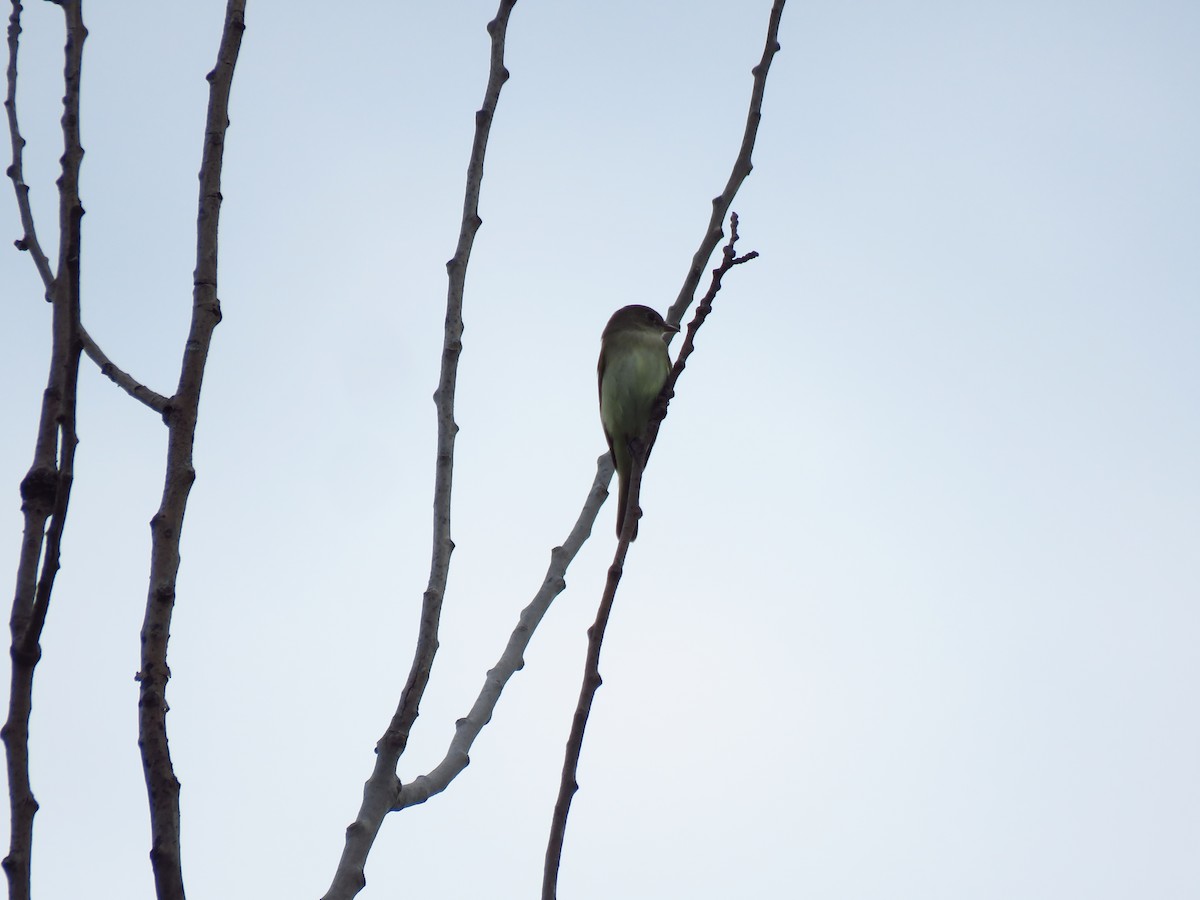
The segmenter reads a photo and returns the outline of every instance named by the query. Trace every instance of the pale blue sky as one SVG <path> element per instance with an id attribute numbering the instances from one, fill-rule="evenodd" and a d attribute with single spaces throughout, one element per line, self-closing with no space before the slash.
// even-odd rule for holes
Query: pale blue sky
<path id="1" fill-rule="evenodd" d="M 797 897 L 831 900 L 1176 900 L 1200 895 L 1200 657 L 1200 423 L 1200 6 L 1184 2 L 794 3 L 786 11 L 752 174 L 738 200 L 744 246 L 763 255 L 729 277 L 679 388 L 646 481 L 643 522 L 611 624 L 564 857 L 560 894 L 571 899 Z M 193 897 L 321 896 L 407 669 L 428 561 L 436 377 L 445 289 L 494 2 L 328 4 L 250 0 L 226 154 L 218 327 L 205 384 L 172 647 L 169 730 L 183 792 L 184 872 Z M 510 24 L 506 84 L 492 136 L 465 309 L 451 579 L 435 676 L 400 774 L 408 779 L 434 766 L 575 517 L 602 448 L 594 381 L 599 332 L 612 310 L 632 301 L 664 308 L 674 299 L 738 145 L 769 2 L 519 2 Z M 33 740 L 38 897 L 152 896 L 134 685 L 152 516 L 161 490 L 165 429 L 87 365 L 81 381 L 80 446 L 64 562 L 38 673 Z M 171 392 L 189 312 L 196 186 L 207 85 L 224 8 L 205 4 L 89 4 L 84 89 L 84 319 L 107 353 L 159 391 Z M 366 897 L 534 897 L 586 638 L 614 543 L 607 507 L 463 774 L 443 796 L 388 820 L 368 864 Z M 16 487 L 28 464 L 47 356 L 48 314 L 30 261 L 10 248 L 20 229 L 9 186 L 0 197 L 0 489 L 0 549 L 11 577 L 21 524 Z M 57 8 L 27 3 L 20 103 L 42 240 L 52 251 L 62 43 Z"/>

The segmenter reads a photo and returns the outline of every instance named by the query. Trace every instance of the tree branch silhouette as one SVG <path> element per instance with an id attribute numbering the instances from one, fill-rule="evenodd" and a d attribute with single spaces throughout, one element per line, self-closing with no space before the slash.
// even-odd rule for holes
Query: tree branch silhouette
<path id="1" fill-rule="evenodd" d="M 555 900 L 567 820 L 573 796 L 578 790 L 577 773 L 583 740 L 595 693 L 603 681 L 599 672 L 599 656 L 615 597 L 623 572 L 623 565 L 640 516 L 640 490 L 645 467 L 674 392 L 674 387 L 694 349 L 695 336 L 709 314 L 725 274 L 734 267 L 758 257 L 757 251 L 739 257 L 735 255 L 738 217 L 732 213 L 729 240 L 725 247 L 721 264 L 713 270 L 710 287 L 698 307 L 645 431 L 635 444 L 630 476 L 629 511 L 626 515 L 594 623 L 588 630 L 588 641 L 583 680 L 567 743 L 562 773 L 547 846 L 541 900 Z"/>
<path id="2" fill-rule="evenodd" d="M 8 172 L 16 190 L 24 234 L 17 247 L 31 252 L 52 304 L 51 366 L 43 398 L 32 465 L 20 485 L 24 526 L 10 625 L 12 667 L 8 717 L 2 730 L 6 754 L 11 819 L 10 850 L 3 862 L 11 900 L 28 900 L 30 895 L 33 822 L 38 806 L 32 791 L 29 770 L 29 730 L 34 672 L 41 655 L 40 641 L 57 572 L 73 476 L 73 463 L 77 440 L 75 420 L 81 342 L 79 337 L 80 225 L 84 211 L 79 198 L 79 171 L 83 156 L 79 130 L 79 94 L 83 45 L 87 35 L 82 19 L 79 0 L 61 1 L 66 31 L 62 127 L 64 147 L 58 186 L 60 239 L 57 269 L 50 279 L 48 262 L 37 241 L 21 167 L 24 141 L 19 132 L 15 103 L 21 5 L 14 0 L 9 27 L 8 89 L 5 102 L 14 157 Z"/>
<path id="3" fill-rule="evenodd" d="M 507 681 L 524 666 L 524 654 L 536 629 L 553 601 L 566 588 L 565 572 L 590 534 L 595 516 L 607 496 L 606 486 L 611 476 L 611 461 L 607 451 L 597 462 L 597 470 L 586 501 L 565 542 L 551 551 L 551 561 L 541 586 L 530 603 L 522 612 L 496 665 L 487 672 L 483 687 L 468 714 L 457 721 L 455 733 L 442 761 L 426 775 L 422 775 L 403 785 L 395 810 L 419 804 L 445 789 L 469 764 L 469 751 L 475 739 L 490 720 Z"/>
<path id="4" fill-rule="evenodd" d="M 45 288 L 47 301 L 51 300 L 50 293 L 54 278 L 49 261 L 39 242 L 29 199 L 30 188 L 23 178 L 23 153 L 25 141 L 20 132 L 16 105 L 17 67 L 22 7 L 20 0 L 12 0 L 13 9 L 9 17 L 8 40 L 7 92 L 4 104 L 8 122 L 12 152 L 12 161 L 6 173 L 13 182 L 23 233 L 14 243 L 18 250 L 29 252 Z M 165 409 L 167 398 L 145 386 L 121 369 L 104 354 L 83 325 L 79 322 L 78 329 L 85 354 L 95 362 L 101 372 L 133 397 L 161 414 Z"/>
<path id="5" fill-rule="evenodd" d="M 83 351 L 98 367 L 102 375 L 108 378 L 132 397 L 160 414 L 165 412 L 170 399 L 154 391 L 117 366 L 107 356 L 81 324 L 79 330 Z"/>
<path id="6" fill-rule="evenodd" d="M 198 202 L 196 266 L 193 277 L 193 305 L 191 321 L 182 356 L 180 376 L 176 392 L 165 404 L 162 417 L 168 429 L 166 476 L 161 505 L 151 521 L 152 546 L 148 596 L 141 634 L 141 666 L 139 672 L 138 734 L 150 808 L 151 828 L 151 859 L 158 900 L 185 900 L 180 855 L 179 784 L 173 769 L 166 730 L 166 688 L 170 675 L 166 657 L 180 561 L 180 541 L 188 497 L 195 478 L 192 455 L 202 383 L 212 334 L 222 315 L 217 295 L 219 214 L 222 200 L 221 177 L 231 85 L 245 27 L 245 0 L 229 0 L 215 67 L 208 75 L 209 93 Z"/>
<path id="7" fill-rule="evenodd" d="M 20 132 L 16 103 L 18 67 L 19 37 L 21 33 L 21 16 L 23 9 L 20 0 L 12 0 L 12 11 L 9 18 L 8 39 L 7 91 L 4 104 L 6 112 L 11 143 L 12 161 L 6 172 L 14 185 L 23 234 L 14 244 L 18 250 L 29 252 L 45 287 L 47 301 L 52 300 L 50 293 L 54 276 L 49 261 L 38 240 L 29 197 L 30 187 L 24 182 L 23 169 L 23 150 L 26 143 Z"/>
<path id="8" fill-rule="evenodd" d="M 486 26 L 491 39 L 489 74 L 482 106 L 476 113 L 476 128 L 468 167 L 460 231 L 455 254 L 447 263 L 448 291 L 440 378 L 434 397 L 437 410 L 438 433 L 435 472 L 433 543 L 430 575 L 423 597 L 417 642 L 411 669 L 396 710 L 384 734 L 376 744 L 376 762 L 364 788 L 363 798 L 356 820 L 347 827 L 344 849 L 325 900 L 349 900 L 365 887 L 365 862 L 385 816 L 399 803 L 402 789 L 396 770 L 416 718 L 438 647 L 438 631 L 453 544 L 450 534 L 451 496 L 455 440 L 458 428 L 453 416 L 458 363 L 462 350 L 462 311 L 466 275 L 475 236 L 482 223 L 479 213 L 479 201 L 488 139 L 500 92 L 510 75 L 503 61 L 508 20 L 517 0 L 501 0 L 495 17 Z"/>
<path id="9" fill-rule="evenodd" d="M 555 899 L 567 818 L 572 797 L 578 789 L 576 776 L 583 735 L 594 694 L 601 682 L 598 669 L 599 651 L 635 521 L 640 517 L 639 499 L 642 474 L 676 380 L 692 350 L 695 331 L 707 316 L 725 270 L 757 256 L 749 253 L 743 258 L 729 257 L 736 239 L 736 216 L 731 216 L 731 238 L 721 265 L 714 273 L 714 284 L 689 328 L 675 366 L 660 398 L 661 411 L 656 408 L 643 443 L 644 455 L 636 454 L 631 471 L 629 504 L 636 512 L 627 515 L 595 622 L 588 632 L 589 639 L 584 678 L 566 749 L 559 793 L 548 839 L 543 880 L 543 900 Z M 743 139 L 725 188 L 712 202 L 713 211 L 706 231 L 679 292 L 666 317 L 669 323 L 678 325 L 692 302 L 706 264 L 723 236 L 722 223 L 741 185 L 752 170 L 752 154 L 761 120 L 766 81 L 774 56 L 781 48 L 777 37 L 786 0 L 774 0 L 769 16 L 764 49 L 759 62 L 752 70 L 753 84 Z"/>
<path id="10" fill-rule="evenodd" d="M 732 203 L 741 185 L 753 169 L 751 158 L 762 117 L 762 107 L 768 73 L 775 55 L 781 48 L 778 37 L 781 19 L 786 0 L 774 0 L 769 16 L 765 46 L 759 63 L 752 69 L 753 85 L 742 142 L 724 190 L 712 200 L 713 209 L 709 224 L 679 293 L 665 318 L 672 324 L 679 325 L 692 301 L 705 267 L 723 236 L 722 225 L 728 214 Z"/>

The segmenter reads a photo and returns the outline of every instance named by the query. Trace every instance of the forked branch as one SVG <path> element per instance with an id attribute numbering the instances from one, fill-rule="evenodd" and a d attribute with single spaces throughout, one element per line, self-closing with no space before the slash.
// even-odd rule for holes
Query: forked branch
<path id="1" fill-rule="evenodd" d="M 30 895 L 33 822 L 38 806 L 31 789 L 29 765 L 29 732 L 34 672 L 41 655 L 40 641 L 60 563 L 60 553 L 73 478 L 73 462 L 77 441 L 75 422 L 80 349 L 79 326 L 80 245 L 83 210 L 79 197 L 79 172 L 83 156 L 79 130 L 79 94 L 83 46 L 87 33 L 83 23 L 79 0 L 62 0 L 66 32 L 62 126 L 63 150 L 59 180 L 59 256 L 56 273 L 49 278 L 49 264 L 36 239 L 20 162 L 23 148 L 16 115 L 15 94 L 21 6 L 15 1 L 10 19 L 7 111 L 13 154 L 9 174 L 14 183 L 25 234 L 16 246 L 31 252 L 52 304 L 51 364 L 39 419 L 32 465 L 20 485 L 24 527 L 10 622 L 12 663 L 8 717 L 2 730 L 8 775 L 11 825 L 9 852 L 3 862 L 11 900 L 28 900 Z"/>
<path id="2" fill-rule="evenodd" d="M 753 253 L 741 258 L 731 255 L 737 238 L 735 215 L 731 220 L 731 238 L 721 265 L 714 273 L 714 282 L 693 320 L 642 443 L 642 453 L 636 454 L 631 470 L 629 503 L 635 513 L 626 517 L 596 621 L 590 629 L 584 678 L 567 746 L 560 786 L 547 846 L 543 883 L 543 900 L 555 899 L 567 817 L 572 797 L 578 789 L 576 775 L 583 734 L 594 694 L 601 682 L 598 669 L 599 650 L 635 522 L 640 514 L 639 502 L 642 473 L 676 381 L 692 351 L 695 332 L 707 316 L 724 272 L 736 265 L 756 257 Z M 752 69 L 753 87 L 742 142 L 725 188 L 712 202 L 713 210 L 708 226 L 678 295 L 665 317 L 669 323 L 678 324 L 692 302 L 704 268 L 723 235 L 721 225 L 741 185 L 752 169 L 752 154 L 761 120 L 766 81 L 774 56 L 781 48 L 777 37 L 786 0 L 774 0 L 769 16 L 765 45 L 760 62 Z"/>
<path id="3" fill-rule="evenodd" d="M 602 681 L 599 671 L 599 657 L 607 625 L 623 571 L 623 566 L 640 514 L 640 489 L 646 464 L 677 382 L 693 350 L 696 333 L 709 314 L 725 273 L 736 266 L 758 257 L 757 251 L 737 257 L 734 251 L 738 238 L 737 217 L 735 213 L 731 217 L 730 238 L 724 250 L 722 262 L 713 272 L 710 286 L 687 330 L 684 342 L 663 388 L 645 432 L 636 444 L 630 476 L 629 503 L 630 514 L 626 515 L 594 623 L 588 630 L 588 643 L 583 680 L 567 743 L 562 774 L 547 846 L 543 881 L 542 900 L 555 900 L 567 819 L 573 797 L 578 790 L 577 773 L 583 740 L 595 693 Z"/>
<path id="4" fill-rule="evenodd" d="M 419 804 L 445 789 L 469 764 L 469 753 L 474 741 L 490 720 L 506 683 L 524 666 L 524 654 L 537 628 L 552 602 L 566 588 L 565 572 L 589 536 L 596 515 L 607 495 L 607 486 L 612 474 L 611 458 L 607 452 L 597 460 L 597 471 L 582 510 L 565 542 L 551 551 L 551 561 L 541 586 L 530 603 L 522 612 L 496 665 L 486 673 L 484 684 L 470 712 L 457 722 L 454 736 L 442 761 L 426 775 L 422 775 L 403 785 L 395 810 Z"/>
<path id="5" fill-rule="evenodd" d="M 24 181 L 23 156 L 25 141 L 20 132 L 16 101 L 18 73 L 18 57 L 22 7 L 20 0 L 12 0 L 12 11 L 9 18 L 8 41 L 7 89 L 4 103 L 10 136 L 12 160 L 6 172 L 13 183 L 23 235 L 13 243 L 18 249 L 29 253 L 46 290 L 46 300 L 52 300 L 50 293 L 54 277 L 49 261 L 39 242 L 29 196 L 31 187 Z M 98 346 L 81 323 L 78 327 L 84 351 L 97 365 L 102 373 L 136 399 L 160 413 L 165 410 L 167 399 L 139 382 L 112 362 Z"/>
<path id="6" fill-rule="evenodd" d="M 507 25 L 516 0 L 501 0 L 496 16 L 486 27 L 491 38 L 489 75 L 482 106 L 476 113 L 476 128 L 468 167 L 460 232 L 454 257 L 447 263 L 448 289 L 440 378 L 434 397 L 437 411 L 438 432 L 435 474 L 433 541 L 430 575 L 423 597 L 417 643 L 410 672 L 393 717 L 376 746 L 376 761 L 366 784 L 358 815 L 347 829 L 344 850 L 325 900 L 349 900 L 365 887 L 365 862 L 385 816 L 399 803 L 402 788 L 396 770 L 418 712 L 437 650 L 440 617 L 453 545 L 450 535 L 450 513 L 455 441 L 458 427 L 454 419 L 454 402 L 463 328 L 462 313 L 466 274 L 475 235 L 482 223 L 478 211 L 488 137 L 502 87 L 510 75 L 503 62 Z"/>

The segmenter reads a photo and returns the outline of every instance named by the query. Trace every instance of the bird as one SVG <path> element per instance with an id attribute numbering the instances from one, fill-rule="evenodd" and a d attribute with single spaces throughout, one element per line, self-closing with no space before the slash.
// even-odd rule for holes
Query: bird
<path id="1" fill-rule="evenodd" d="M 657 311 L 644 305 L 629 305 L 615 311 L 603 331 L 598 366 L 598 383 L 600 418 L 618 479 L 618 499 L 616 534 L 620 536 L 627 510 L 632 460 L 631 442 L 639 438 L 648 424 L 656 400 L 667 380 L 672 365 L 663 335 L 679 332 L 679 328 L 667 323 Z M 633 539 L 638 535 L 636 519 L 633 525 Z"/>

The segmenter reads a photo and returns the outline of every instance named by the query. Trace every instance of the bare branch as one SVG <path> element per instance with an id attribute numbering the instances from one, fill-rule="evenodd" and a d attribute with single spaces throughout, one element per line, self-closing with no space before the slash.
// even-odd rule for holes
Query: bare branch
<path id="1" fill-rule="evenodd" d="M 376 762 L 365 787 L 359 814 L 346 831 L 346 842 L 334 878 L 324 900 L 348 900 L 365 886 L 364 865 L 384 817 L 397 803 L 402 789 L 395 770 L 418 712 L 437 650 L 440 616 L 453 545 L 450 535 L 450 513 L 455 440 L 458 428 L 453 416 L 458 361 L 461 354 L 462 310 L 466 274 L 475 235 L 482 223 L 478 211 L 488 137 L 502 87 L 510 75 L 504 64 L 506 29 L 516 0 L 501 0 L 496 16 L 486 26 L 491 39 L 489 75 L 482 107 L 476 112 L 476 129 L 468 167 L 460 232 L 455 254 L 447 264 L 449 279 L 441 371 L 434 398 L 437 409 L 438 434 L 435 475 L 433 546 L 429 580 L 423 598 L 417 643 L 410 673 L 389 726 L 376 745 Z"/>
<path id="2" fill-rule="evenodd" d="M 707 316 L 724 272 L 733 266 L 754 258 L 756 253 L 738 259 L 731 254 L 737 239 L 735 215 L 731 227 L 732 235 L 722 264 L 714 273 L 713 285 L 697 313 L 642 441 L 643 452 L 636 454 L 630 477 L 630 513 L 626 517 L 595 622 L 588 632 L 589 642 L 583 682 L 567 746 L 560 786 L 548 841 L 543 881 L 543 900 L 555 899 L 567 817 L 573 796 L 578 788 L 576 773 L 583 736 L 595 691 L 602 684 L 598 669 L 599 652 L 628 545 L 641 512 L 639 502 L 642 473 L 676 382 L 692 350 L 695 332 Z M 666 316 L 668 322 L 678 325 L 691 302 L 705 265 L 723 235 L 721 225 L 741 185 L 752 169 L 751 158 L 757 135 L 767 75 L 775 53 L 779 50 L 778 33 L 785 0 L 773 0 L 762 59 L 752 71 L 754 77 L 751 98 L 741 147 L 724 190 L 713 202 L 713 212 L 705 235 L 695 255 L 678 297 Z"/>
<path id="3" fill-rule="evenodd" d="M 12 149 L 12 163 L 6 171 L 13 183 L 24 234 L 14 243 L 18 249 L 29 252 L 42 279 L 49 301 L 53 278 L 49 261 L 38 240 L 29 197 L 30 188 L 23 179 L 23 150 L 26 142 L 20 133 L 16 106 L 17 68 L 22 7 L 20 0 L 13 0 L 8 29 L 8 43 L 7 90 L 5 104 Z M 168 399 L 141 384 L 109 360 L 92 339 L 86 330 L 80 326 L 80 334 L 85 352 L 100 368 L 102 373 L 136 399 L 160 413 L 164 411 Z"/>
<path id="4" fill-rule="evenodd" d="M 551 552 L 551 562 L 541 587 L 529 605 L 523 610 L 500 658 L 486 676 L 484 685 L 468 715 L 456 722 L 456 731 L 444 758 L 428 775 L 419 776 L 403 786 L 394 810 L 422 803 L 443 790 L 469 765 L 469 751 L 475 739 L 490 720 L 508 680 L 524 666 L 524 654 L 536 629 L 553 601 L 565 588 L 565 572 L 590 534 L 596 514 L 607 496 L 607 486 L 612 474 L 611 456 L 606 452 L 597 461 L 597 471 L 583 508 L 566 541 Z"/>
<path id="5" fill-rule="evenodd" d="M 31 890 L 32 827 L 38 805 L 30 789 L 28 741 L 34 671 L 41 655 L 40 642 L 57 573 L 73 476 L 73 461 L 77 442 L 75 419 L 80 352 L 79 325 L 80 244 L 83 209 L 79 199 L 79 171 L 83 156 L 79 130 L 79 92 L 83 47 L 87 34 L 82 20 L 79 0 L 62 0 L 66 29 L 62 126 L 64 146 L 58 183 L 60 219 L 58 275 L 48 280 L 48 296 L 53 305 L 51 364 L 40 417 L 32 466 L 20 485 L 25 522 L 10 624 L 12 669 L 8 718 L 2 730 L 6 753 L 11 816 L 10 851 L 2 863 L 9 882 L 10 900 L 28 900 Z M 16 57 L 20 7 L 15 3 L 9 31 L 9 93 L 6 101 L 14 150 L 14 164 L 11 170 L 28 235 L 33 227 L 19 166 L 22 142 L 16 130 L 15 105 Z M 39 248 L 33 256 L 45 281 L 49 268 Z"/>
<path id="6" fill-rule="evenodd" d="M 553 813 L 544 866 L 542 900 L 555 900 L 567 819 L 573 797 L 578 789 L 577 773 L 584 733 L 595 693 L 602 682 L 599 672 L 599 654 L 629 546 L 631 542 L 637 517 L 632 511 L 625 519 L 594 623 L 588 630 L 588 643 L 583 680 L 566 747 L 559 791 Z M 636 504 L 642 476 L 643 462 L 641 454 L 634 454 L 630 473 L 630 500 Z"/>
<path id="7" fill-rule="evenodd" d="M 141 637 L 141 655 L 139 711 L 139 740 L 150 808 L 152 837 L 151 858 L 158 900 L 184 900 L 180 855 L 179 784 L 172 766 L 166 728 L 167 649 L 180 560 L 179 545 L 188 496 L 195 477 L 192 454 L 202 382 L 213 330 L 222 317 L 217 294 L 217 259 L 222 165 L 231 86 L 245 26 L 245 0 L 229 0 L 215 68 L 207 76 L 210 88 L 200 179 L 196 263 L 191 324 L 183 352 L 180 379 L 175 395 L 165 405 L 163 418 L 169 428 L 165 486 L 160 507 L 151 521 L 152 543 L 149 591 Z"/>
<path id="8" fill-rule="evenodd" d="M 722 224 L 741 185 L 753 168 L 751 158 L 762 116 L 762 106 L 768 72 L 774 56 L 780 49 L 778 36 L 785 0 L 774 0 L 770 14 L 764 50 L 759 63 L 752 69 L 753 79 L 752 93 L 742 143 L 725 188 L 712 202 L 713 209 L 705 236 L 693 258 L 692 263 L 679 294 L 669 310 L 666 319 L 673 324 L 679 324 L 691 303 L 706 264 L 723 236 Z"/>
<path id="9" fill-rule="evenodd" d="M 734 248 L 738 239 L 737 217 L 734 213 L 731 217 L 731 235 L 724 252 L 721 265 L 713 271 L 711 285 L 688 328 L 684 343 L 662 390 L 644 434 L 635 444 L 630 475 L 629 511 L 626 515 L 594 623 L 588 630 L 588 643 L 583 680 L 566 748 L 562 773 L 547 846 L 543 879 L 542 900 L 555 900 L 567 819 L 573 797 L 578 790 L 577 771 L 585 731 L 595 693 L 602 683 L 598 667 L 601 647 L 617 589 L 623 572 L 623 565 L 640 516 L 640 489 L 644 470 L 676 384 L 694 347 L 695 335 L 709 314 L 725 273 L 734 267 L 757 257 L 756 251 L 736 258 Z"/>
<path id="10" fill-rule="evenodd" d="M 94 341 L 88 331 L 80 324 L 80 335 L 84 352 L 95 362 L 102 374 L 124 390 L 132 397 L 161 414 L 165 412 L 170 400 L 142 384 L 114 364 Z"/>
<path id="11" fill-rule="evenodd" d="M 699 328 L 710 314 L 715 297 L 721 288 L 723 276 L 733 268 L 757 258 L 759 254 L 755 250 L 738 257 L 735 253 L 736 244 L 739 239 L 737 213 L 732 213 L 730 217 L 730 237 L 723 251 L 722 262 L 712 273 L 709 289 L 701 300 L 694 317 L 686 331 L 684 339 L 655 411 L 643 440 L 645 444 L 647 457 L 654 444 L 663 419 L 666 414 L 666 405 L 674 394 L 674 386 L 686 366 L 687 361 L 694 349 L 694 341 Z M 636 498 L 632 496 L 630 502 L 634 503 Z"/>
<path id="12" fill-rule="evenodd" d="M 15 246 L 30 253 L 47 292 L 47 300 L 52 286 L 53 278 L 49 261 L 38 240 L 29 199 L 29 187 L 23 180 L 23 150 L 26 142 L 20 133 L 16 106 L 17 68 L 22 6 L 19 0 L 12 0 L 12 11 L 9 18 L 8 41 L 7 91 L 4 104 L 6 111 L 11 142 L 12 162 L 7 171 L 14 185 L 24 235 L 15 242 Z"/>

